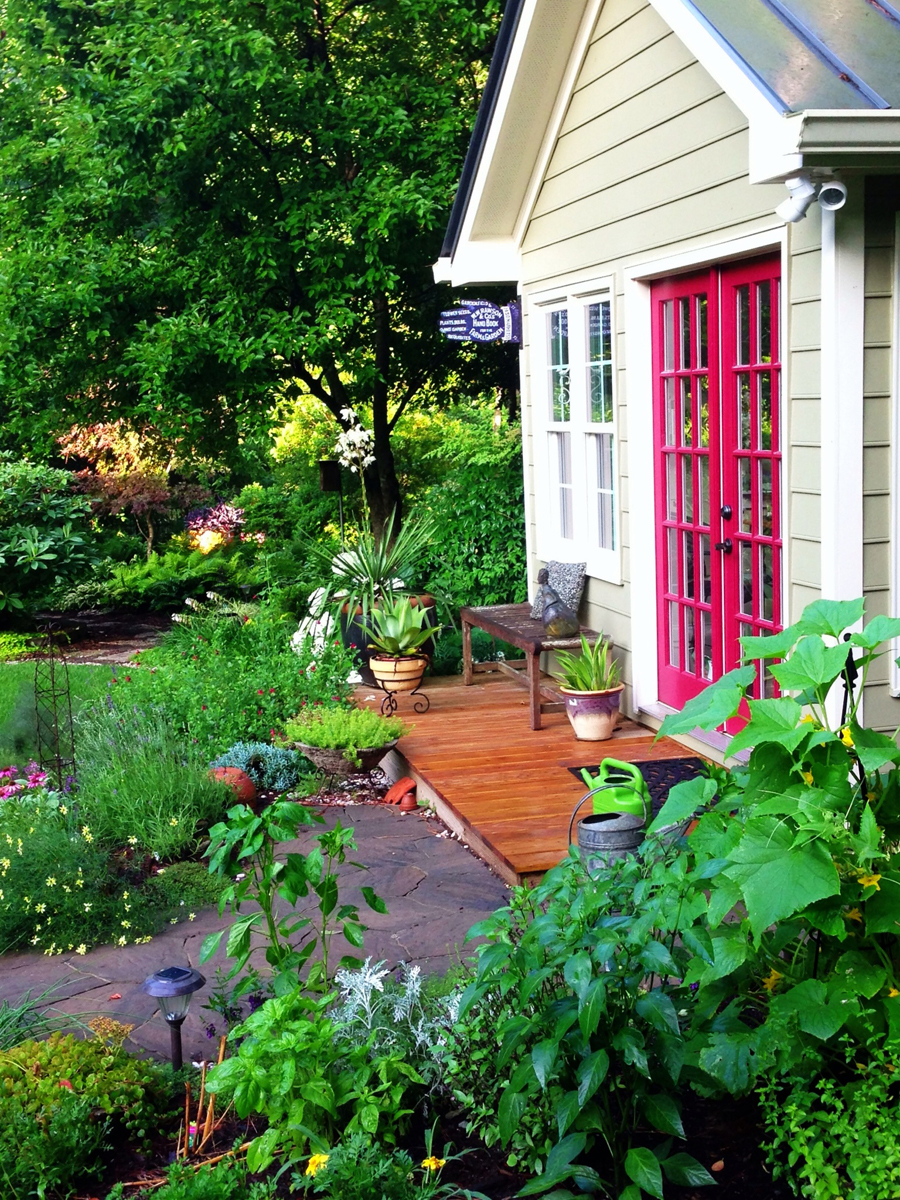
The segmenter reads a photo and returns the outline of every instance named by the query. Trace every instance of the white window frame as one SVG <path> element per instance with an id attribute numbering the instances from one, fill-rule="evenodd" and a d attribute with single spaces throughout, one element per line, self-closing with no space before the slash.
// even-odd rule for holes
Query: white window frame
<path id="1" fill-rule="evenodd" d="M 532 418 L 535 441 L 536 516 L 537 555 L 544 560 L 585 561 L 587 575 L 615 584 L 622 584 L 621 486 L 616 349 L 615 291 L 613 277 L 604 277 L 529 297 L 532 336 L 531 361 Z M 612 396 L 612 422 L 599 423 L 591 420 L 587 320 L 590 305 L 604 302 L 609 304 Z M 550 344 L 550 313 L 563 310 L 568 312 L 569 387 L 569 421 L 564 424 L 552 420 Z M 600 547 L 596 438 L 604 433 L 613 435 L 612 496 L 613 548 Z M 558 432 L 570 433 L 573 504 L 573 530 L 570 538 L 561 535 L 554 433 Z"/>

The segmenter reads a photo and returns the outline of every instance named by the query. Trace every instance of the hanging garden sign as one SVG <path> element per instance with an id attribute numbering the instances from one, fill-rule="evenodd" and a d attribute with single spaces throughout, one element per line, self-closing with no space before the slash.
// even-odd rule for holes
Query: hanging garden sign
<path id="1" fill-rule="evenodd" d="M 519 304 L 515 302 L 501 306 L 485 299 L 464 300 L 455 308 L 443 311 L 440 316 L 439 329 L 449 340 L 468 340 L 480 343 L 488 343 L 498 341 L 521 343 L 521 313 Z"/>

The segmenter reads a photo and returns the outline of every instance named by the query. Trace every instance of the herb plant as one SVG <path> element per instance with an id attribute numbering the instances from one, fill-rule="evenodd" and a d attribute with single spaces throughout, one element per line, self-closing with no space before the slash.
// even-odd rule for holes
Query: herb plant
<path id="1" fill-rule="evenodd" d="M 285 740 L 317 747 L 339 749 L 355 754 L 360 749 L 384 746 L 407 733 L 410 729 L 399 716 L 385 717 L 369 709 L 323 706 L 312 710 L 307 709 L 285 723 L 284 732 Z"/>

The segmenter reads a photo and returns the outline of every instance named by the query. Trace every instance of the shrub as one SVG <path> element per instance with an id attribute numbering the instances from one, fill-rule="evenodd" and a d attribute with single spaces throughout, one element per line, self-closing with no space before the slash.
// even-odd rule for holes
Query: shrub
<path id="1" fill-rule="evenodd" d="M 75 1182 L 102 1167 L 102 1150 L 112 1140 L 139 1148 L 148 1146 L 160 1123 L 170 1115 L 170 1098 L 160 1068 L 126 1054 L 113 1038 L 94 1038 L 86 1041 L 54 1033 L 44 1042 L 23 1042 L 0 1057 L 0 1175 L 13 1195 L 43 1195 L 53 1190 L 67 1194 Z"/>
<path id="2" fill-rule="evenodd" d="M 361 749 L 383 746 L 405 734 L 409 728 L 400 717 L 384 717 L 369 709 L 357 708 L 320 707 L 302 712 L 288 721 L 284 727 L 284 735 L 287 740 L 323 748 L 344 749 L 352 755 Z"/>
<path id="3" fill-rule="evenodd" d="M 209 764 L 211 768 L 233 767 L 243 771 L 251 777 L 258 788 L 270 789 L 280 793 L 293 789 L 306 769 L 305 760 L 295 751 L 261 742 L 238 742 Z"/>
<path id="4" fill-rule="evenodd" d="M 111 846 L 134 845 L 163 861 L 190 853 L 202 832 L 222 815 L 233 796 L 220 784 L 209 779 L 205 750 L 176 730 L 161 709 L 130 703 L 130 673 L 121 673 L 114 688 L 111 683 L 106 703 L 95 705 L 78 720 L 77 733 L 79 764 L 79 806 L 84 819 L 98 839 Z"/>
<path id="5" fill-rule="evenodd" d="M 275 1195 L 275 1184 L 270 1181 L 249 1181 L 246 1165 L 234 1159 L 227 1159 L 215 1165 L 196 1168 L 193 1164 L 177 1161 L 170 1166 L 168 1172 L 168 1182 L 160 1188 L 137 1193 L 139 1200 L 216 1200 L 272 1200 Z M 130 1200 L 136 1193 L 126 1192 L 120 1183 L 109 1194 L 106 1200 Z"/>

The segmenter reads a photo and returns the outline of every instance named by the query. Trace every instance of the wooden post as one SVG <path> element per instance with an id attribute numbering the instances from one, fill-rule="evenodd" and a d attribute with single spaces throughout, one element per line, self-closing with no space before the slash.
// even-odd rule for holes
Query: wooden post
<path id="1" fill-rule="evenodd" d="M 464 686 L 470 686 L 473 681 L 472 648 L 471 641 L 471 626 L 465 617 L 461 617 L 462 646 L 463 654 L 463 670 Z"/>

